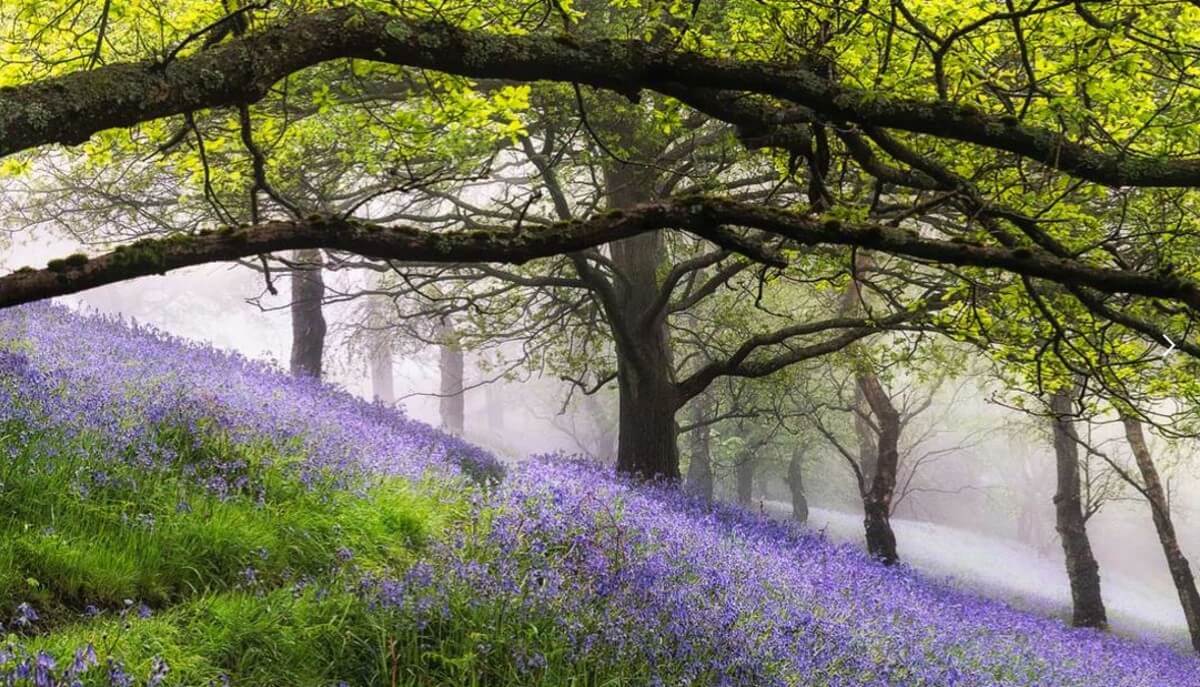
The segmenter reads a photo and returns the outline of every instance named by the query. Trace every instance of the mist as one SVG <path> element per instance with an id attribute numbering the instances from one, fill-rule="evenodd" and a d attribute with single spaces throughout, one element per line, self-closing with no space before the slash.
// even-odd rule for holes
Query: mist
<path id="1" fill-rule="evenodd" d="M 920 416 L 919 438 L 902 459 L 902 483 L 893 521 L 903 562 L 921 573 L 1024 608 L 1070 620 L 1071 596 L 1052 506 L 1054 458 L 1049 432 L 1040 421 L 996 401 L 1000 392 L 975 370 L 939 390 Z M 267 292 L 262 274 L 239 266 L 211 265 L 110 285 L 56 300 L 84 313 L 95 311 L 286 368 L 292 338 L 286 283 L 278 296 Z M 615 395 L 611 387 L 587 396 L 574 384 L 518 366 L 505 375 L 481 365 L 480 357 L 466 350 L 463 437 L 516 464 L 532 455 L 555 453 L 612 466 L 616 447 Z M 1115 489 L 1088 523 L 1114 631 L 1132 636 L 1147 636 L 1186 646 L 1187 627 L 1145 502 L 1128 486 L 1111 487 Z M 770 441 L 775 450 L 804 449 L 809 473 L 805 487 L 812 510 L 807 525 L 834 540 L 863 548 L 862 508 L 853 492 L 853 475 L 827 441 L 783 435 Z M 396 406 L 415 419 L 441 427 L 437 346 L 419 342 L 414 349 L 392 359 Z M 352 337 L 355 303 L 353 299 L 324 306 L 330 325 L 325 381 L 370 401 L 373 397 L 371 369 Z M 1171 493 L 1172 513 L 1185 555 L 1200 555 L 1197 458 L 1186 445 L 1154 441 L 1153 450 L 1171 455 L 1162 468 Z M 751 508 L 778 519 L 791 517 L 785 469 L 773 464 L 756 473 Z M 69 240 L 35 241 L 17 234 L 6 253 L 4 267 L 14 269 L 82 248 Z M 1089 442 L 1123 458 L 1118 427 L 1097 426 Z M 735 502 L 733 463 L 715 471 L 717 497 Z M 351 288 L 360 276 L 335 273 L 329 283 Z M 1099 473 L 1107 468 L 1093 458 L 1090 468 Z"/>

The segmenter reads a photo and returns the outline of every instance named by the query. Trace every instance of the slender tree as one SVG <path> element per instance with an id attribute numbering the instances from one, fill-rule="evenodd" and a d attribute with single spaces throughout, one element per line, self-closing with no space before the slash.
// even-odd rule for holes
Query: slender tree
<path id="1" fill-rule="evenodd" d="M 901 428 L 901 418 L 888 395 L 874 374 L 857 374 L 855 383 L 865 399 L 878 426 L 875 456 L 867 488 L 863 494 L 864 520 L 868 552 L 886 564 L 893 564 L 899 560 L 896 547 L 896 538 L 891 526 L 890 518 L 899 460 L 899 444 Z"/>
<path id="2" fill-rule="evenodd" d="M 1086 511 L 1082 493 L 1079 451 L 1080 440 L 1074 425 L 1074 395 L 1071 387 L 1064 387 L 1054 392 L 1050 399 L 1051 420 L 1056 461 L 1057 491 L 1054 497 L 1056 524 L 1065 557 L 1067 573 L 1071 589 L 1073 608 L 1072 622 L 1075 626 L 1105 629 L 1109 623 L 1102 597 L 1099 567 L 1092 550 L 1086 526 L 1090 513 Z"/>
<path id="3" fill-rule="evenodd" d="M 1121 418 L 1126 439 L 1133 454 L 1142 482 L 1139 488 L 1150 506 L 1152 519 L 1166 560 L 1167 566 L 1178 595 L 1187 625 L 1193 648 L 1200 652 L 1200 595 L 1188 560 L 1181 550 L 1171 514 L 1170 504 L 1153 457 L 1146 441 L 1141 422 L 1136 418 L 1124 413 Z"/>
<path id="4" fill-rule="evenodd" d="M 792 518 L 798 522 L 806 523 L 809 516 L 809 506 L 804 484 L 804 450 L 798 445 L 793 451 L 787 467 L 786 479 L 792 498 Z"/>
<path id="5" fill-rule="evenodd" d="M 706 391 L 692 401 L 692 419 L 694 427 L 688 433 L 691 443 L 685 486 L 686 492 L 707 502 L 712 502 L 714 494 L 714 481 L 711 442 L 711 425 L 708 421 L 713 412 L 712 391 Z"/>
<path id="6" fill-rule="evenodd" d="M 464 353 L 453 323 L 447 320 L 442 320 L 437 327 L 440 383 L 439 404 L 442 428 L 458 437 L 463 434 L 465 426 Z"/>

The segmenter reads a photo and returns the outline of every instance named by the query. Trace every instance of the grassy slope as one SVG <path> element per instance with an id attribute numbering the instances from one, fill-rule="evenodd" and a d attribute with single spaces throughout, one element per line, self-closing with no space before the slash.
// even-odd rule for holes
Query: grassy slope
<path id="1" fill-rule="evenodd" d="M 514 651 L 564 657 L 566 644 L 550 614 L 523 614 L 506 621 L 506 601 L 475 598 L 467 587 L 445 600 L 452 620 L 430 623 L 420 608 L 385 608 L 372 581 L 404 580 L 440 541 L 469 532 L 482 537 L 488 525 L 476 510 L 470 523 L 465 498 L 476 489 L 467 483 L 388 476 L 314 479 L 294 469 L 303 461 L 262 446 L 245 447 L 216 437 L 171 430 L 179 441 L 163 440 L 178 453 L 171 465 L 134 469 L 108 455 L 104 444 L 63 440 L 49 427 L 34 431 L 10 422 L 0 434 L 0 444 L 11 456 L 0 464 L 0 617 L 9 620 L 9 668 L 43 654 L 54 658 L 59 671 L 92 648 L 97 664 L 79 675 L 84 685 L 136 684 L 282 686 L 377 685 L 424 687 L 486 685 L 634 685 L 641 679 L 561 660 L 532 671 L 513 662 Z M 219 497 L 204 486 L 203 472 L 215 466 L 234 466 L 225 478 L 246 477 L 244 490 Z M 22 684 L 39 685 L 33 674 Z M 480 652 L 484 638 L 492 650 Z"/>
<path id="2" fill-rule="evenodd" d="M 741 685 L 795 687 L 878 685 L 982 687 L 1200 685 L 1198 663 L 1161 647 L 1080 631 L 929 583 L 902 569 L 887 569 L 817 536 L 733 509 L 704 507 L 673 490 L 628 484 L 605 472 L 556 460 L 515 469 L 497 485 L 486 455 L 431 429 L 333 390 L 196 347 L 49 307 L 0 313 L 0 350 L 7 335 L 20 354 L 0 355 L 0 507 L 0 620 L 11 635 L 0 649 L 0 684 L 39 686 L 151 684 L 493 686 Z"/>
<path id="3" fill-rule="evenodd" d="M 9 426 L 5 436 L 11 456 L 0 467 L 0 612 L 30 651 L 46 650 L 60 658 L 91 643 L 101 658 L 117 657 L 134 676 L 148 677 L 157 658 L 170 665 L 170 684 L 199 685 L 226 678 L 239 685 L 386 684 L 380 677 L 387 649 L 379 614 L 371 614 L 362 596 L 346 591 L 365 575 L 403 570 L 454 517 L 454 499 L 435 483 L 414 484 L 400 478 L 378 478 L 352 492 L 334 483 L 305 483 L 289 468 L 290 458 L 209 438 L 169 468 L 129 470 L 78 444 L 49 462 L 40 455 L 52 435 L 15 438 L 20 428 Z M 245 492 L 219 499 L 196 479 L 196 466 L 233 464 L 250 478 Z"/>

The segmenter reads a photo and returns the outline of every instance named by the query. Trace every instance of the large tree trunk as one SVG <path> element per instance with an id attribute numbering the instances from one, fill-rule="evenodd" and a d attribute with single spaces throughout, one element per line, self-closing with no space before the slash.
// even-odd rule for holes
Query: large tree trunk
<path id="1" fill-rule="evenodd" d="M 619 428 L 617 470 L 643 478 L 678 481 L 680 476 L 675 417 L 678 401 L 668 335 L 663 316 L 647 317 L 656 303 L 659 291 L 658 270 L 665 254 L 660 231 L 610 243 L 611 260 L 621 277 L 614 286 L 617 294 L 616 311 L 607 317 L 614 328 L 619 394 Z M 653 182 L 643 169 L 611 163 L 604 169 L 608 204 L 612 209 L 627 209 L 652 199 Z"/>
<path id="2" fill-rule="evenodd" d="M 644 370 L 621 356 L 622 363 L 617 366 L 620 383 L 617 471 L 646 479 L 663 479 L 677 482 L 680 477 L 674 410 L 677 403 L 675 388 L 668 371 L 665 376 Z"/>
<path id="3" fill-rule="evenodd" d="M 806 523 L 809 515 L 809 508 L 803 482 L 803 451 L 798 447 L 794 450 L 788 465 L 787 481 L 792 497 L 793 519 L 801 523 Z"/>
<path id="4" fill-rule="evenodd" d="M 711 411 L 711 394 L 705 392 L 693 400 L 692 415 L 693 423 L 700 425 L 690 431 L 690 454 L 685 486 L 685 491 L 692 496 L 702 498 L 707 504 L 712 502 L 714 489 L 711 456 L 711 424 L 701 424 L 707 420 Z"/>
<path id="5" fill-rule="evenodd" d="M 1136 418 L 1122 415 L 1125 433 L 1142 477 L 1146 497 L 1151 507 L 1152 518 L 1185 616 L 1193 648 L 1200 653 L 1200 596 L 1188 560 L 1181 551 L 1171 516 L 1168 498 L 1144 437 L 1141 424 Z"/>
<path id="6" fill-rule="evenodd" d="M 452 324 L 444 321 L 439 325 L 438 332 L 440 359 L 440 414 L 443 429 L 449 433 L 461 436 L 464 430 L 464 359 L 463 352 Z"/>
<path id="7" fill-rule="evenodd" d="M 292 323 L 292 346 L 290 362 L 291 374 L 299 376 L 321 377 L 324 346 L 327 327 L 322 308 L 324 288 L 321 266 L 322 256 L 320 250 L 306 250 L 295 251 L 293 260 L 300 265 L 292 272 L 292 299 L 290 308 Z"/>
<path id="8" fill-rule="evenodd" d="M 369 347 L 368 364 L 373 400 L 390 406 L 395 404 L 392 334 L 388 309 L 391 304 L 390 299 L 382 296 L 369 296 L 367 302 L 366 335 L 365 339 Z M 388 287 L 384 276 L 376 276 L 374 287 L 384 293 Z"/>
<path id="9" fill-rule="evenodd" d="M 1056 392 L 1051 396 L 1050 407 L 1054 415 L 1052 422 L 1056 458 L 1057 490 L 1054 500 L 1056 515 L 1056 526 L 1063 547 L 1073 603 L 1073 625 L 1081 627 L 1107 628 L 1107 619 L 1101 592 L 1099 567 L 1092 550 L 1086 528 L 1086 520 L 1081 492 L 1078 439 L 1072 418 L 1072 390 L 1067 388 Z"/>
<path id="10" fill-rule="evenodd" d="M 870 371 L 860 371 L 856 376 L 857 385 L 870 408 L 878 428 L 875 458 L 871 477 L 863 497 L 865 534 L 868 552 L 886 565 L 895 564 L 899 560 L 895 536 L 890 524 L 891 505 L 895 487 L 899 456 L 898 446 L 901 429 L 900 416 L 876 375 Z"/>

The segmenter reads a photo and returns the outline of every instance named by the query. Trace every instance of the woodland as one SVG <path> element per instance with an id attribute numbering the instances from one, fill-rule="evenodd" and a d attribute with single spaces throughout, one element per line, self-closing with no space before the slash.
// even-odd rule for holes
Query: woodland
<path id="1" fill-rule="evenodd" d="M 0 652 L 0 675 L 13 685 L 1200 685 L 1200 596 L 1188 556 L 1200 555 L 1200 381 L 1200 2 L 1163 0 L 556 0 L 4 0 L 0 5 L 0 220 L 11 255 L 22 245 L 68 246 L 51 260 L 0 274 L 0 547 L 0 618 L 10 641 Z M 151 304 L 170 274 L 216 264 L 245 275 L 253 293 L 224 294 L 238 308 L 277 309 L 290 325 L 287 369 L 71 305 L 123 284 Z M 1039 546 L 1065 574 L 1066 608 L 1039 608 L 910 566 L 896 520 L 958 526 Z M 1140 525 L 1146 569 L 1170 583 L 1172 632 L 1154 637 L 1110 618 L 1094 533 L 1101 511 Z M 527 459 L 503 410 L 533 396 L 575 447 Z M 406 358 L 431 371 L 439 430 L 413 418 L 394 370 Z M 156 317 L 203 324 L 216 279 L 145 307 Z M 858 532 L 846 547 L 810 521 L 810 511 L 850 513 Z M 371 387 L 357 399 L 330 364 L 352 359 Z M 978 480 L 1004 483 L 1004 495 L 968 500 Z"/>

